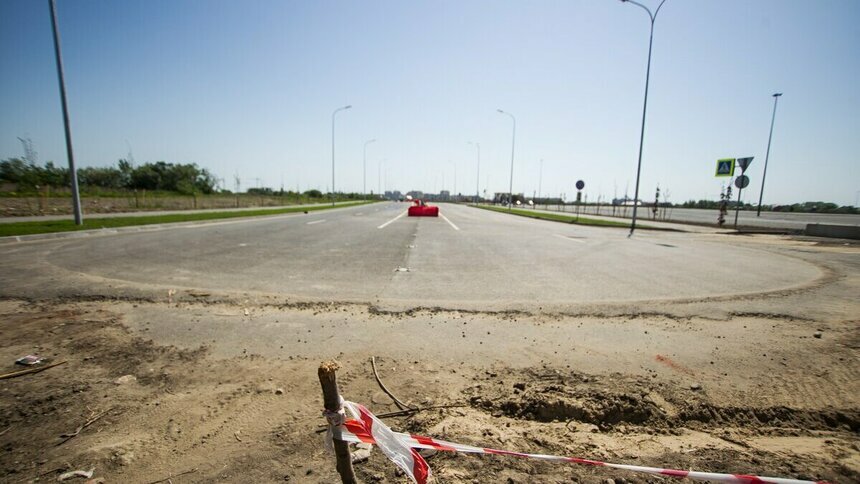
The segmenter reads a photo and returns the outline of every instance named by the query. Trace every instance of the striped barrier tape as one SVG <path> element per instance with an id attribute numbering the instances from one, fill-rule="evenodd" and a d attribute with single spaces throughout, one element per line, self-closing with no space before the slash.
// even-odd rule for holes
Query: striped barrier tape
<path id="1" fill-rule="evenodd" d="M 611 463 L 581 458 L 516 452 L 479 447 L 445 441 L 418 435 L 394 432 L 365 407 L 354 402 L 342 401 L 342 405 L 354 418 L 342 420 L 343 425 L 331 427 L 330 435 L 334 438 L 347 442 L 376 444 L 382 452 L 418 484 L 426 484 L 431 474 L 429 466 L 423 458 L 415 449 L 432 449 L 440 451 L 503 455 L 557 462 L 606 467 L 656 475 L 698 480 L 737 483 L 812 484 L 826 484 L 825 481 L 813 481 L 782 478 L 668 469 L 643 466 Z"/>

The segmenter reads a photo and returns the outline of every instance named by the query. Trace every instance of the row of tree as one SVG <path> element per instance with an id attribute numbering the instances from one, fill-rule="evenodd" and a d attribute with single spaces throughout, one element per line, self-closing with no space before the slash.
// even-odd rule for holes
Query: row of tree
<path id="1" fill-rule="evenodd" d="M 138 189 L 171 191 L 186 194 L 202 193 L 206 194 L 215 192 L 217 180 L 211 173 L 195 164 L 180 164 L 161 161 L 134 166 L 126 160 L 119 160 L 116 167 L 91 167 L 77 169 L 78 179 L 81 186 L 108 189 Z M 19 191 L 35 190 L 41 187 L 68 187 L 70 183 L 69 169 L 57 166 L 48 161 L 43 167 L 16 157 L 0 161 L 0 181 L 16 184 Z"/>
<path id="2" fill-rule="evenodd" d="M 787 205 L 782 205 L 762 206 L 769 211 L 784 212 L 817 213 L 835 213 L 860 214 L 860 208 L 851 206 L 840 206 L 834 203 L 818 201 L 807 201 L 809 202 L 798 203 Z M 683 208 L 714 209 L 718 209 L 721 201 L 705 200 L 691 200 L 679 205 Z M 755 208 L 753 204 L 742 202 L 742 206 L 746 208 Z M 736 206 L 736 201 L 730 201 L 729 206 Z"/>

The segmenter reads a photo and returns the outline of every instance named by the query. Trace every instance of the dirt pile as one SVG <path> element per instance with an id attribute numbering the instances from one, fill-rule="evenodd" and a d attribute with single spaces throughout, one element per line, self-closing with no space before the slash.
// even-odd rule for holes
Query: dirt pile
<path id="1" fill-rule="evenodd" d="M 729 426 L 740 427 L 748 431 L 771 432 L 776 428 L 797 432 L 801 430 L 842 431 L 857 432 L 860 428 L 860 410 L 855 408 L 837 409 L 829 408 L 814 410 L 775 406 L 750 407 L 720 406 L 709 401 L 707 393 L 699 388 L 692 390 L 622 375 L 596 376 L 572 372 L 548 371 L 528 371 L 519 376 L 493 377 L 496 373 L 487 373 L 487 379 L 495 383 L 491 385 L 479 384 L 466 389 L 471 405 L 497 416 L 501 415 L 540 422 L 576 422 L 594 424 L 606 430 L 620 424 L 641 426 L 657 429 L 685 427 L 704 429 Z"/>

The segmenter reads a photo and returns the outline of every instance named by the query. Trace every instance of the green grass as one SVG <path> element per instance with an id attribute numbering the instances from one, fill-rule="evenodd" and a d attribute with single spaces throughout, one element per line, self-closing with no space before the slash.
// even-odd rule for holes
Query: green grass
<path id="1" fill-rule="evenodd" d="M 295 206 L 278 209 L 268 209 L 237 211 L 217 211 L 201 213 L 175 214 L 108 218 L 89 218 L 85 217 L 83 225 L 77 226 L 71 218 L 65 220 L 22 222 L 4 223 L 0 224 L 0 236 L 11 236 L 98 229 L 184 222 L 264 216 L 310 211 L 314 211 L 355 206 L 374 202 L 366 201 L 359 201 L 348 203 L 342 203 L 333 207 L 329 205 L 305 206 Z"/>
<path id="2" fill-rule="evenodd" d="M 486 206 L 478 206 L 478 208 L 504 213 L 508 213 L 531 218 L 584 225 L 611 227 L 630 228 L 630 223 L 615 221 L 588 218 L 564 213 L 555 213 L 518 209 L 509 209 L 504 207 Z M 637 225 L 637 228 L 649 229 L 648 225 Z"/>

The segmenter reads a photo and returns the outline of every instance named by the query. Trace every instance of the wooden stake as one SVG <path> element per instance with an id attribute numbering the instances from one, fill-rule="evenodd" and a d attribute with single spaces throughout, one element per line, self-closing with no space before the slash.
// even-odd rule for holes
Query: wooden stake
<path id="1" fill-rule="evenodd" d="M 336 371 L 340 366 L 335 360 L 321 362 L 318 371 L 318 376 L 322 387 L 324 400 L 324 408 L 330 412 L 337 412 L 341 410 L 340 397 L 336 377 Z M 347 442 L 335 439 L 333 440 L 336 458 L 336 467 L 341 479 L 344 484 L 357 484 L 353 468 L 350 454 Z"/>

